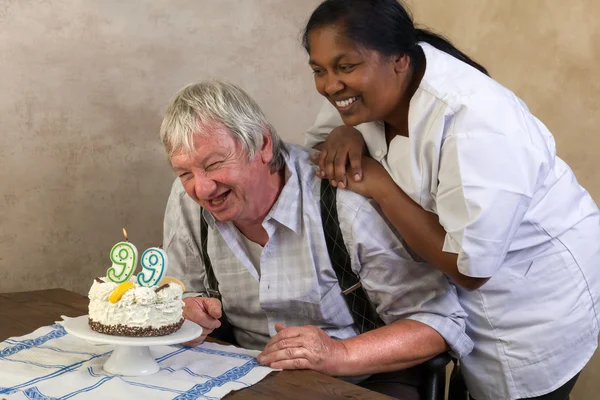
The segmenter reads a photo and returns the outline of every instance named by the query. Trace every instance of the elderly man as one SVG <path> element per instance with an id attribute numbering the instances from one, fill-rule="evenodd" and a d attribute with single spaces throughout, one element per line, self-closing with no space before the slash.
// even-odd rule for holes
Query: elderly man
<path id="1" fill-rule="evenodd" d="M 256 103 L 241 89 L 223 82 L 214 81 L 190 85 L 181 90 L 169 105 L 161 129 L 161 138 L 178 178 L 173 184 L 165 215 L 164 244 L 170 260 L 171 274 L 182 279 L 187 288 L 205 296 L 185 298 L 184 316 L 204 327 L 205 336 L 221 325 L 222 311 L 232 325 L 237 342 L 243 347 L 263 350 L 257 361 L 274 368 L 291 369 L 311 369 L 334 376 L 358 376 L 408 368 L 449 349 L 460 357 L 469 353 L 473 345 L 465 333 L 465 314 L 459 305 L 455 291 L 444 275 L 429 265 L 414 260 L 399 238 L 370 201 L 350 191 L 338 190 L 336 202 L 339 224 L 352 267 L 385 326 L 359 334 L 331 264 L 321 219 L 319 180 L 315 175 L 308 150 L 283 143 Z M 217 280 L 221 301 L 205 294 L 211 280 Z M 206 258 L 202 255 L 203 239 L 207 251 Z M 209 272 L 205 265 L 207 257 L 212 265 Z M 203 222 L 207 237 L 201 237 Z M 200 343 L 202 336 L 190 345 Z"/>

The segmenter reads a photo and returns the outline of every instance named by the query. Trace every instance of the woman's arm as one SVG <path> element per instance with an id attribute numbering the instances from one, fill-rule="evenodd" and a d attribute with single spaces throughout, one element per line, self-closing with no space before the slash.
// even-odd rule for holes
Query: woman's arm
<path id="1" fill-rule="evenodd" d="M 457 284 L 462 287 L 469 290 L 475 290 L 487 282 L 489 278 L 478 278 L 466 276 L 458 271 L 458 255 L 443 251 L 446 232 L 439 222 L 438 216 L 423 209 L 420 205 L 416 203 L 398 187 L 382 166 L 374 160 L 365 157 L 362 164 L 365 177 L 362 182 L 349 182 L 349 189 L 365 196 L 373 198 L 379 205 L 386 216 L 413 251 L 425 260 L 443 272 Z"/>
<path id="2" fill-rule="evenodd" d="M 487 282 L 490 278 L 475 278 L 464 275 L 458 271 L 458 254 L 442 251 L 446 233 L 439 221 L 438 216 L 425 210 L 407 195 L 390 179 L 384 188 L 375 191 L 374 199 L 380 206 L 385 215 L 396 228 L 410 247 L 426 261 L 442 271 L 458 285 L 469 290 L 477 289 Z"/>

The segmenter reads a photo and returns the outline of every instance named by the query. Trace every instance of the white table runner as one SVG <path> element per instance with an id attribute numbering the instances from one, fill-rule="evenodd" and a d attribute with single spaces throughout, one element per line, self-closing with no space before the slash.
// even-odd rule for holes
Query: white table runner
<path id="1" fill-rule="evenodd" d="M 51 326 L 42 327 L 30 334 L 0 342 L 0 399 L 220 399 L 228 393 L 256 384 L 273 370 L 260 365 L 255 358 L 259 352 L 206 342 L 195 348 L 187 348 L 179 345 L 150 347 L 152 352 L 160 366 L 160 371 L 153 375 L 142 377 L 121 377 L 106 373 L 102 367 L 113 349 L 113 345 L 92 344 L 67 333 L 59 323 Z"/>

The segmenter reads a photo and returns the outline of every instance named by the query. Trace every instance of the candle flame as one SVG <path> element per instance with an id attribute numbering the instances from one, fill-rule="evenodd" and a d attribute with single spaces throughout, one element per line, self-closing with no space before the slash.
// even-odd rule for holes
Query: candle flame
<path id="1" fill-rule="evenodd" d="M 128 237 L 127 232 L 125 228 L 122 228 L 124 237 L 125 237 L 125 240 L 128 241 Z"/>

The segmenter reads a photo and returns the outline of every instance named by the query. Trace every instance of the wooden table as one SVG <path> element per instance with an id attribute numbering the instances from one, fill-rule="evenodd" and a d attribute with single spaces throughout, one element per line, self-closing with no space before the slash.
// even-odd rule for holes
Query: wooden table
<path id="1" fill-rule="evenodd" d="M 88 301 L 87 297 L 62 289 L 52 289 L 37 291 L 0 294 L 0 342 L 10 337 L 25 335 L 44 325 L 51 325 L 63 315 L 74 317 L 87 314 L 88 310 Z M 313 371 L 284 371 L 272 373 L 256 384 L 248 388 L 233 392 L 226 396 L 226 400 L 248 399 L 252 400 L 257 399 L 321 400 L 332 399 L 379 399 L 383 400 L 392 398 Z"/>

